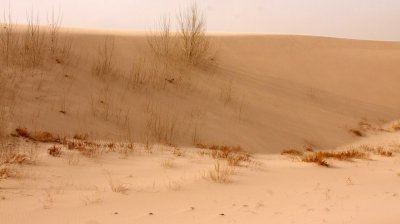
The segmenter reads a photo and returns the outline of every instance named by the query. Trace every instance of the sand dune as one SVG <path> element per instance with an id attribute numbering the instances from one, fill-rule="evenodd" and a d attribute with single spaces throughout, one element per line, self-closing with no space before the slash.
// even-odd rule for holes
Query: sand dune
<path id="1" fill-rule="evenodd" d="M 151 54 L 145 33 L 71 29 L 60 32 L 59 43 L 73 43 L 68 54 L 45 56 L 38 66 L 30 67 L 16 59 L 14 66 L 8 66 L 5 59 L 0 60 L 0 115 L 0 138 L 6 135 L 9 141 L 2 144 L 0 158 L 10 156 L 0 167 L 0 223 L 266 223 L 398 223 L 399 190 L 399 124 L 389 122 L 399 119 L 400 43 L 353 40 L 306 36 L 217 34 L 212 35 L 212 55 L 200 66 L 189 66 L 178 61 L 163 64 Z M 322 152 L 332 152 L 330 156 L 306 164 L 305 156 L 318 156 Z M 103 54 L 109 57 L 107 75 L 99 75 Z M 292 149 L 300 155 L 279 155 L 283 149 Z M 336 155 L 344 151 L 345 158 Z"/>
<path id="2" fill-rule="evenodd" d="M 193 145 L 193 137 L 195 129 L 200 142 L 210 144 L 240 145 L 250 151 L 257 152 L 277 152 L 283 148 L 308 144 L 321 148 L 332 148 L 353 140 L 353 136 L 347 131 L 365 117 L 376 124 L 399 118 L 398 108 L 400 104 L 395 96 L 400 94 L 396 84 L 399 80 L 398 74 L 400 69 L 398 65 L 400 44 L 395 42 L 377 42 L 301 36 L 246 36 L 219 35 L 214 37 L 213 45 L 216 53 L 217 67 L 210 70 L 197 70 L 187 71 L 190 82 L 179 90 L 171 85 L 167 87 L 167 91 L 151 90 L 133 90 L 125 87 L 126 81 L 120 78 L 106 84 L 91 75 L 91 70 L 100 46 L 104 45 L 105 34 L 84 33 L 70 32 L 67 36 L 73 40 L 73 51 L 70 66 L 52 66 L 51 62 L 33 73 L 3 70 L 3 73 L 20 73 L 13 75 L 16 84 L 13 88 L 18 94 L 15 106 L 15 114 L 12 127 L 23 126 L 31 129 L 46 130 L 63 135 L 78 132 L 87 132 L 100 138 L 117 139 L 131 139 L 142 143 L 146 116 L 144 109 L 150 102 L 173 116 L 179 117 L 182 123 L 188 123 L 185 133 L 177 133 L 173 143 L 180 145 Z M 113 58 L 116 67 L 121 74 L 128 75 L 133 63 L 142 60 L 148 53 L 146 37 L 142 35 L 116 35 Z M 107 119 L 93 115 L 93 104 L 103 101 L 108 100 L 110 114 L 121 114 Z M 227 105 L 221 97 L 221 92 L 228 91 L 232 100 Z M 68 112 L 66 116 L 59 113 L 60 107 L 67 108 Z M 188 120 L 193 118 L 193 113 L 198 114 L 195 122 Z M 122 117 L 128 118 L 128 122 L 120 121 Z"/>

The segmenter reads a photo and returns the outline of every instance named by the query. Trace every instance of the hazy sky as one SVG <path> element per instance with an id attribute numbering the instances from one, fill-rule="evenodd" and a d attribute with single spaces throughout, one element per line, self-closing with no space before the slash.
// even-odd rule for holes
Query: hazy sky
<path id="1" fill-rule="evenodd" d="M 197 3 L 204 12 L 207 18 L 207 26 L 209 31 L 224 32 L 252 32 L 332 36 L 362 39 L 400 40 L 400 0 L 198 0 Z M 6 10 L 10 2 L 12 14 L 20 24 L 26 21 L 26 13 L 32 9 L 42 15 L 40 20 L 46 23 L 46 14 L 50 13 L 53 8 L 63 10 L 63 24 L 67 26 L 106 28 L 126 28 L 138 30 L 150 29 L 156 18 L 166 14 L 174 15 L 179 9 L 190 4 L 194 0 L 0 0 L 0 10 Z"/>

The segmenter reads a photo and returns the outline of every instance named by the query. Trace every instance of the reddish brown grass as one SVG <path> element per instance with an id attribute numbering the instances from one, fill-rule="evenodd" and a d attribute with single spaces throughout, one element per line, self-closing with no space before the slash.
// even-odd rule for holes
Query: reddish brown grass
<path id="1" fill-rule="evenodd" d="M 56 147 L 55 145 L 53 146 L 52 147 L 48 149 L 48 154 L 54 157 L 60 157 L 62 153 L 61 148 L 62 147 Z"/>
<path id="2" fill-rule="evenodd" d="M 298 156 L 302 156 L 304 153 L 302 151 L 295 149 L 285 149 L 287 150 L 283 150 L 281 153 L 281 155 L 285 155 Z"/>
<path id="3" fill-rule="evenodd" d="M 62 140 L 58 137 L 53 136 L 50 132 L 44 131 L 29 132 L 26 128 L 16 128 L 15 130 L 18 136 L 29 139 L 33 141 L 39 142 L 54 143 L 60 143 L 61 141 Z"/>

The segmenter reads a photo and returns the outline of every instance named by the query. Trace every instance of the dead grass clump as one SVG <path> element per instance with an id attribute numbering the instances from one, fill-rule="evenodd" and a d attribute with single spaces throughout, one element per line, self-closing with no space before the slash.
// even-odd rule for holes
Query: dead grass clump
<path id="1" fill-rule="evenodd" d="M 34 159 L 30 157 L 27 153 L 19 152 L 17 152 L 9 156 L 9 158 L 4 162 L 7 164 L 20 164 L 18 165 L 27 164 L 32 164 L 34 163 Z"/>
<path id="2" fill-rule="evenodd" d="M 350 149 L 352 150 L 338 151 L 319 151 L 307 154 L 301 157 L 302 162 L 315 163 L 322 166 L 327 166 L 328 168 L 329 164 L 326 161 L 326 159 L 330 159 L 343 160 L 350 161 L 353 159 L 365 159 L 369 157 L 369 154 L 363 151 L 354 149 Z"/>
<path id="3" fill-rule="evenodd" d="M 52 143 L 60 143 L 61 141 L 62 140 L 58 137 L 53 136 L 50 132 L 42 131 L 30 132 L 25 128 L 16 128 L 15 131 L 16 131 L 16 135 L 22 137 L 35 141 L 39 142 Z"/>
<path id="4" fill-rule="evenodd" d="M 230 177 L 233 173 L 234 172 L 233 169 L 225 166 L 221 166 L 219 162 L 217 162 L 212 170 L 209 171 L 209 176 L 211 180 L 217 183 L 227 183 L 231 181 Z"/>
<path id="5" fill-rule="evenodd" d="M 400 131 L 400 121 L 396 121 L 392 123 L 390 128 L 392 129 L 390 130 L 397 132 L 395 131 Z"/>
<path id="6" fill-rule="evenodd" d="M 54 157 L 60 157 L 62 153 L 61 148 L 62 147 L 56 147 L 55 145 L 53 146 L 52 147 L 48 149 L 48 154 Z"/>
<path id="7" fill-rule="evenodd" d="M 178 157 L 183 157 L 184 155 L 184 154 L 183 150 L 180 149 L 175 147 L 173 150 L 173 155 L 174 155 Z"/>
<path id="8" fill-rule="evenodd" d="M 215 159 L 222 159 L 227 161 L 228 165 L 233 166 L 240 166 L 242 162 L 250 162 L 251 158 L 251 155 L 243 150 L 240 146 L 215 145 L 208 145 L 199 143 L 195 145 L 202 150 L 198 151 L 199 155 L 203 156 L 207 155 Z"/>
<path id="9" fill-rule="evenodd" d="M 356 136 L 361 137 L 365 136 L 364 135 L 360 130 L 354 129 L 350 129 L 349 132 Z"/>
<path id="10" fill-rule="evenodd" d="M 329 165 L 326 161 L 324 157 L 320 154 L 311 154 L 304 156 L 302 159 L 303 162 L 311 163 L 315 163 L 321 166 L 329 167 Z"/>
<path id="11" fill-rule="evenodd" d="M 168 158 L 161 161 L 161 166 L 164 168 L 173 168 L 174 166 L 173 160 L 170 158 Z"/>
<path id="12" fill-rule="evenodd" d="M 13 167 L 8 164 L 1 164 L 0 167 L 0 179 L 5 179 L 19 176 L 18 171 Z"/>
<path id="13" fill-rule="evenodd" d="M 283 150 L 281 153 L 281 155 L 285 155 L 298 156 L 302 156 L 304 153 L 302 151 L 295 149 L 285 149 L 287 150 Z"/>
<path id="14" fill-rule="evenodd" d="M 126 184 L 120 183 L 116 183 L 112 177 L 111 174 L 107 173 L 107 177 L 108 183 L 112 192 L 126 194 L 129 189 L 129 188 Z"/>
<path id="15" fill-rule="evenodd" d="M 73 139 L 84 141 L 88 139 L 89 135 L 85 133 L 83 134 L 75 134 L 73 137 Z"/>
<path id="16" fill-rule="evenodd" d="M 357 148 L 366 152 L 372 153 L 383 156 L 387 157 L 391 157 L 393 154 L 393 150 L 389 149 L 385 149 L 384 147 L 380 146 L 376 147 L 368 145 L 361 145 L 357 147 Z"/>

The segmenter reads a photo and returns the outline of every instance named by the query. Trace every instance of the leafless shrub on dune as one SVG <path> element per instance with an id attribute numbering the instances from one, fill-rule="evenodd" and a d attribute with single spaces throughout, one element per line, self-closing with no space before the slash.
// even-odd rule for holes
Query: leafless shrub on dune
<path id="1" fill-rule="evenodd" d="M 45 44 L 45 37 L 43 33 L 39 24 L 39 14 L 35 15 L 32 10 L 31 14 L 27 14 L 27 26 L 22 36 L 22 49 L 21 56 L 23 65 L 29 68 L 34 68 L 41 65 L 43 62 L 45 51 L 44 52 Z"/>
<path id="2" fill-rule="evenodd" d="M 171 31 L 171 22 L 170 17 L 166 16 L 162 16 L 156 24 L 156 27 L 154 31 L 150 31 L 148 35 L 147 36 L 147 40 L 148 44 L 151 49 L 155 54 L 156 55 L 162 57 L 166 57 L 170 56 L 171 52 L 172 44 L 172 39 L 173 37 Z"/>
<path id="3" fill-rule="evenodd" d="M 111 37 L 107 36 L 102 44 L 98 46 L 97 56 L 94 60 L 92 67 L 92 74 L 97 77 L 103 80 L 114 76 L 117 74 L 117 70 L 116 70 L 113 57 L 114 55 L 115 40 L 114 37 Z"/>
<path id="4" fill-rule="evenodd" d="M 15 25 L 12 20 L 12 15 L 10 11 L 10 10 L 7 12 L 4 11 L 3 18 L 0 22 L 0 48 L 1 54 L 5 61 L 5 66 L 8 67 L 11 65 L 16 56 L 17 46 L 18 48 L 19 42 L 19 36 L 17 32 L 16 33 Z"/>
<path id="5" fill-rule="evenodd" d="M 190 64 L 197 65 L 204 63 L 208 58 L 210 50 L 210 42 L 209 37 L 206 36 L 206 23 L 205 18 L 198 8 L 197 4 L 194 3 L 189 7 L 183 10 L 178 13 L 178 33 L 179 43 L 181 50 L 182 55 Z"/>
<path id="6" fill-rule="evenodd" d="M 47 35 L 48 48 L 50 56 L 56 63 L 61 64 L 65 64 L 69 63 L 72 46 L 72 40 L 69 36 L 65 34 L 63 39 L 61 36 L 62 22 L 62 15 L 61 11 L 55 12 L 53 8 L 50 18 L 48 18 L 48 28 L 47 32 L 48 36 Z"/>

